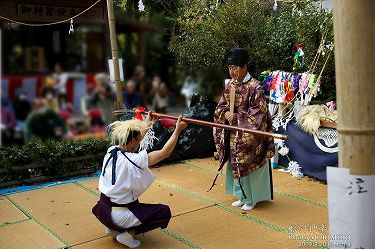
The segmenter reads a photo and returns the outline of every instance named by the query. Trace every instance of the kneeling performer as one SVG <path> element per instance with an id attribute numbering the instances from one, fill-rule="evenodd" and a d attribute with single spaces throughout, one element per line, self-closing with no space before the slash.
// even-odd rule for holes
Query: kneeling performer
<path id="1" fill-rule="evenodd" d="M 112 145 L 108 150 L 104 158 L 102 171 L 99 182 L 99 189 L 101 193 L 100 199 L 97 204 L 93 207 L 92 212 L 105 227 L 105 231 L 119 242 L 131 248 L 136 247 L 140 245 L 140 241 L 133 238 L 135 234 L 143 233 L 160 227 L 166 228 L 171 217 L 171 213 L 170 209 L 167 205 L 157 204 L 148 204 L 140 203 L 138 199 L 154 181 L 155 177 L 149 166 L 153 165 L 168 157 L 173 150 L 182 131 L 186 127 L 186 123 L 179 117 L 173 134 L 161 150 L 155 151 L 149 153 L 145 150 L 138 151 L 142 139 L 150 126 L 150 124 L 139 120 L 117 121 L 110 125 L 110 137 Z"/>

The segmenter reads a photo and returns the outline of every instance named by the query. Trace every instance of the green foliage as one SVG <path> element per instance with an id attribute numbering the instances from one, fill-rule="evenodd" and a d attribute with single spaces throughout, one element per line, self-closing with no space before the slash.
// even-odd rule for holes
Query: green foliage
<path id="1" fill-rule="evenodd" d="M 128 20 L 136 19 L 141 22 L 147 23 L 159 29 L 159 31 L 151 32 L 145 32 L 144 37 L 144 44 L 145 48 L 144 53 L 145 57 L 144 64 L 146 71 L 146 88 L 151 87 L 152 78 L 155 74 L 159 74 L 169 87 L 173 89 L 175 81 L 175 70 L 176 61 L 172 52 L 168 50 L 168 45 L 175 22 L 175 16 L 179 1 L 169 0 L 143 0 L 145 7 L 145 12 L 138 11 L 138 0 L 118 0 L 114 2 L 116 11 L 116 15 L 119 19 Z M 125 78 L 131 78 L 135 66 L 139 64 L 137 53 L 138 38 L 135 33 L 130 34 L 125 32 L 124 34 L 118 33 L 119 48 L 120 56 L 125 59 Z"/>
<path id="2" fill-rule="evenodd" d="M 313 60 L 318 49 L 322 37 L 327 33 L 326 43 L 333 42 L 333 34 L 332 13 L 319 9 L 314 1 L 306 0 L 295 1 L 291 4 L 279 4 L 278 9 L 273 11 L 274 0 L 228 0 L 218 6 L 216 0 L 205 0 L 203 1 L 189 1 L 189 4 L 181 4 L 179 15 L 175 32 L 170 43 L 170 48 L 175 54 L 179 62 L 188 68 L 199 71 L 206 70 L 212 73 L 212 69 L 224 69 L 226 53 L 233 47 L 244 47 L 248 49 L 250 56 L 250 71 L 257 76 L 265 69 L 292 71 L 293 65 L 294 48 L 297 43 L 303 44 L 305 67 L 299 71 L 307 70 Z M 331 90 L 335 83 L 333 52 L 323 75 L 323 93 L 326 88 Z M 326 58 L 321 56 L 314 73 L 319 74 Z M 222 79 L 213 88 L 223 88 Z M 330 92 L 327 97 L 336 93 Z"/>
<path id="3" fill-rule="evenodd" d="M 53 140 L 45 141 L 35 140 L 21 147 L 0 147 L 0 167 L 9 171 L 3 171 L 0 175 L 0 181 L 8 181 L 25 179 L 37 176 L 52 176 L 58 179 L 64 177 L 64 174 L 87 169 L 100 169 L 103 157 L 109 145 L 108 141 L 103 139 L 91 139 L 75 141 L 71 140 L 57 141 Z"/>

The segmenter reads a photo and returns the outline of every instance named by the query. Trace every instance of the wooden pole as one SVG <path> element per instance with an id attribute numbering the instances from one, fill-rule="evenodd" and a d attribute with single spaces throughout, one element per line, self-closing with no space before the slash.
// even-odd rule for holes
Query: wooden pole
<path id="1" fill-rule="evenodd" d="M 375 174 L 375 87 L 374 83 L 375 75 L 375 0 L 334 0 L 334 25 L 335 47 L 336 80 L 338 115 L 339 151 L 339 167 L 349 168 L 351 174 L 362 175 L 366 175 Z"/>
<path id="2" fill-rule="evenodd" d="M 202 120 L 187 118 L 182 118 L 181 120 L 187 123 L 190 123 L 203 126 L 214 127 L 221 128 L 233 131 L 237 131 L 253 133 L 254 134 L 266 136 L 270 136 L 274 138 L 285 140 L 287 139 L 287 135 L 278 134 L 270 132 L 263 131 L 244 128 L 228 125 L 217 123 Z M 178 116 L 175 116 L 164 114 L 152 112 L 141 112 L 139 113 L 144 114 L 148 113 L 152 116 L 156 116 L 160 118 L 165 118 L 174 120 L 178 120 Z M 138 113 L 135 111 L 127 111 L 122 110 L 118 111 L 115 111 L 115 115 L 120 115 L 124 113 Z"/>
<path id="3" fill-rule="evenodd" d="M 117 38 L 116 34 L 115 21 L 113 4 L 113 0 L 107 0 L 108 21 L 109 23 L 110 40 L 112 55 L 114 71 L 114 78 L 116 90 L 116 101 L 114 102 L 115 110 L 119 110 L 122 109 L 123 103 L 122 90 L 120 78 L 119 66 L 118 53 Z"/>

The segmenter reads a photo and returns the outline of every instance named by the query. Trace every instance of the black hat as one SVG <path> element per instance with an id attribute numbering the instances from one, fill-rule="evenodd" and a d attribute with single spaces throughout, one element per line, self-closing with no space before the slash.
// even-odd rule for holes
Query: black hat
<path id="1" fill-rule="evenodd" d="M 244 48 L 235 48 L 231 50 L 230 51 L 228 54 L 228 65 L 233 65 L 242 67 L 248 64 L 249 62 L 249 56 L 248 51 Z"/>

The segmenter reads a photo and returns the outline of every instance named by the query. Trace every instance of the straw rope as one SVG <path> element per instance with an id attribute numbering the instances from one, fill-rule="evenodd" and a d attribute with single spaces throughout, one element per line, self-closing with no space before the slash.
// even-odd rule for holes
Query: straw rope
<path id="1" fill-rule="evenodd" d="M 62 23 L 69 22 L 73 19 L 76 18 L 81 15 L 88 11 L 102 0 L 98 0 L 86 9 L 79 13 L 69 18 L 62 20 L 54 22 L 48 23 L 44 23 L 38 24 L 21 22 L 2 16 L 0 16 L 0 19 L 3 19 L 8 21 L 14 23 L 21 25 L 35 27 L 45 26 L 49 26 Z"/>

